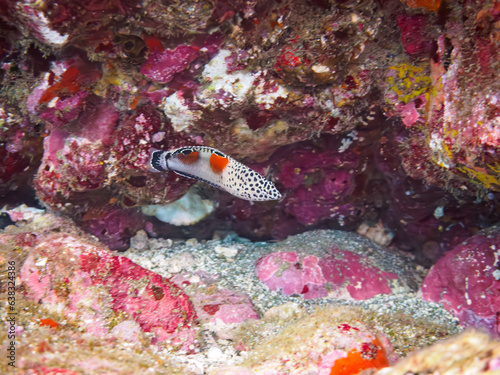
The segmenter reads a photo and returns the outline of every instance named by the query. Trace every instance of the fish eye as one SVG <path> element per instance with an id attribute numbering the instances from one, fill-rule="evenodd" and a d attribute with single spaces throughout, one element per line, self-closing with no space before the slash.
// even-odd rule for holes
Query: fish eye
<path id="1" fill-rule="evenodd" d="M 135 46 L 135 43 L 132 41 L 128 41 L 124 43 L 123 46 L 125 52 L 131 52 Z"/>

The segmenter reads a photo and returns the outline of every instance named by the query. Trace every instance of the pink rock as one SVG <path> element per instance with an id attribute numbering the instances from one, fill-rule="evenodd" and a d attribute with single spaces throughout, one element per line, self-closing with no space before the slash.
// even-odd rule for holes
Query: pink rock
<path id="1" fill-rule="evenodd" d="M 81 329 L 98 337 L 107 337 L 113 324 L 119 323 L 114 329 L 113 335 L 123 335 L 123 330 L 128 330 L 136 336 L 143 332 L 151 332 L 153 344 L 163 344 L 167 341 L 176 347 L 188 350 L 194 342 L 195 333 L 192 327 L 196 322 L 196 315 L 188 297 L 174 284 L 159 276 L 135 264 L 127 258 L 113 255 L 110 251 L 72 235 L 62 234 L 38 235 L 38 244 L 30 252 L 20 271 L 20 279 L 26 290 L 27 296 L 41 304 L 47 309 L 55 309 L 61 311 Z"/>
<path id="2" fill-rule="evenodd" d="M 85 112 L 80 117 L 78 123 L 79 130 L 79 135 L 88 139 L 93 142 L 102 141 L 105 146 L 111 146 L 113 141 L 111 136 L 118 123 L 119 115 L 112 103 L 106 103 L 100 100 L 93 100 L 92 102 L 87 104 Z"/>
<path id="3" fill-rule="evenodd" d="M 140 214 L 133 210 L 127 210 L 113 207 L 99 214 L 89 218 L 84 222 L 82 226 L 87 232 L 96 236 L 107 245 L 110 249 L 117 250 L 126 250 L 129 246 L 130 241 L 129 240 L 130 236 L 138 231 L 144 224 L 144 218 Z"/>
<path id="4" fill-rule="evenodd" d="M 143 332 L 140 326 L 136 321 L 132 320 L 127 320 L 118 324 L 111 330 L 111 334 L 121 341 L 135 343 L 140 343 Z"/>
<path id="5" fill-rule="evenodd" d="M 368 299 L 378 294 L 392 294 L 390 281 L 399 278 L 395 273 L 383 271 L 368 259 L 362 257 L 349 251 L 332 248 L 329 253 L 322 257 L 311 255 L 300 256 L 299 254 L 291 252 L 274 252 L 260 259 L 256 265 L 256 273 L 259 279 L 263 282 L 272 290 L 281 290 L 285 295 L 300 294 L 306 299 L 324 297 L 328 295 L 352 298 L 358 300 Z"/>
<path id="6" fill-rule="evenodd" d="M 158 48 L 152 49 L 147 60 L 143 65 L 140 72 L 155 82 L 166 83 L 172 80 L 175 74 L 180 72 L 186 69 L 190 63 L 198 57 L 198 51 L 193 47 L 185 45 L 178 45 L 174 50 L 168 49 L 163 50 Z"/>
<path id="7" fill-rule="evenodd" d="M 500 309 L 500 273 L 499 269 L 500 241 L 500 232 L 497 228 L 488 233 L 475 235 L 446 253 L 432 268 L 422 284 L 421 291 L 424 300 L 440 303 L 449 311 L 458 317 L 462 325 L 480 328 L 485 328 L 494 335 L 500 336 L 500 332 L 498 324 L 498 316 Z"/>
<path id="8" fill-rule="evenodd" d="M 70 97 L 58 100 L 53 107 L 47 108 L 40 114 L 40 118 L 41 118 L 49 122 L 53 127 L 61 127 L 78 118 L 82 111 L 85 104 L 85 99 L 89 93 L 81 91 Z"/>
<path id="9" fill-rule="evenodd" d="M 367 299 L 379 294 L 391 294 L 390 280 L 399 279 L 395 273 L 383 271 L 366 263 L 365 259 L 358 255 L 348 251 L 337 249 L 332 249 L 332 256 L 323 258 L 320 264 L 326 279 L 334 288 L 345 287 L 351 297 L 357 300 Z"/>
<path id="10" fill-rule="evenodd" d="M 226 324 L 239 323 L 249 319 L 259 319 L 259 316 L 254 307 L 249 297 L 243 293 L 225 289 L 209 295 L 205 294 L 197 294 L 191 297 L 200 320 L 204 322 L 211 322 L 215 323 L 219 320 Z"/>

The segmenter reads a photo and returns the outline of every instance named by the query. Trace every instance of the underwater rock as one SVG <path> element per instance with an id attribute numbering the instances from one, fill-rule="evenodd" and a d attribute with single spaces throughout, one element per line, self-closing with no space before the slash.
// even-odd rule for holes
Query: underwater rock
<path id="1" fill-rule="evenodd" d="M 2 234 L 0 240 L 3 245 L 21 253 L 24 260 L 18 264 L 19 278 L 28 299 L 39 304 L 40 308 L 51 314 L 60 314 L 73 325 L 97 338 L 107 339 L 113 327 L 118 323 L 129 321 L 135 322 L 133 330 L 140 336 L 144 332 L 150 335 L 151 343 L 155 345 L 173 347 L 184 350 L 194 349 L 196 314 L 188 297 L 173 283 L 135 264 L 126 258 L 115 255 L 95 241 L 80 235 L 72 228 L 70 222 L 48 215 L 37 215 L 26 229 L 11 227 L 13 234 Z"/>
<path id="2" fill-rule="evenodd" d="M 402 162 L 402 154 L 398 151 L 408 134 L 405 130 L 400 132 L 384 137 L 375 155 L 375 162 L 378 169 L 382 172 L 383 184 L 374 185 L 375 189 L 374 194 L 387 201 L 387 209 L 380 214 L 382 221 L 392 230 L 394 237 L 392 244 L 403 250 L 416 252 L 418 262 L 430 266 L 446 252 L 484 228 L 493 225 L 500 220 L 500 212 L 497 208 L 499 197 L 498 193 L 491 193 L 481 196 L 472 195 L 466 190 L 450 192 L 443 187 L 429 184 L 424 177 L 428 164 L 420 157 L 418 164 L 422 173 L 413 177 L 407 173 Z"/>
<path id="3" fill-rule="evenodd" d="M 35 128 L 35 123 L 31 121 L 21 110 L 8 100 L 1 98 L 0 101 L 0 199 L 5 197 L 3 204 L 15 204 L 29 197 L 33 178 L 34 170 L 39 163 L 43 152 L 42 140 L 40 137 L 40 131 Z"/>
<path id="4" fill-rule="evenodd" d="M 497 373 L 500 369 L 500 342 L 483 332 L 472 330 L 457 336 L 435 344 L 412 354 L 390 367 L 380 370 L 375 374 L 379 375 L 433 374 L 492 374 Z"/>
<path id="5" fill-rule="evenodd" d="M 82 229 L 95 236 L 112 250 L 117 250 L 121 251 L 127 249 L 129 246 L 131 236 L 144 227 L 144 217 L 133 209 L 121 209 L 117 207 L 103 207 L 102 210 L 89 209 L 83 218 L 81 224 Z"/>
<path id="6" fill-rule="evenodd" d="M 64 216 L 24 207 L 7 211 L 16 225 L 10 225 L 0 232 L 0 265 L 5 267 L 7 261 L 15 263 L 18 285 L 16 292 L 16 364 L 20 374 L 57 372 L 64 373 L 115 373 L 121 375 L 151 371 L 170 374 L 237 373 L 236 369 L 274 374 L 282 370 L 293 373 L 295 368 L 328 374 L 332 371 L 371 369 L 396 362 L 395 353 L 402 356 L 458 331 L 458 325 L 447 312 L 437 304 L 424 302 L 412 292 L 377 296 L 365 301 L 339 301 L 333 298 L 304 299 L 273 292 L 254 276 L 253 267 L 258 260 L 273 253 L 296 252 L 319 258 L 335 245 L 363 257 L 367 264 L 375 263 L 385 270 L 396 274 L 409 285 L 418 282 L 411 257 L 403 258 L 372 244 L 366 239 L 341 231 L 316 231 L 292 237 L 282 242 L 252 242 L 234 235 L 207 241 L 148 238 L 144 232 L 139 232 L 133 243 L 139 246 L 126 252 L 126 258 L 109 251 L 92 237 L 84 234 Z M 4 361 L 0 363 L 0 372 L 7 373 L 8 365 Z M 10 345 L 5 335 L 1 346 Z"/>
<path id="7" fill-rule="evenodd" d="M 275 374 L 297 374 L 312 373 L 321 375 L 338 374 L 353 374 L 366 369 L 380 369 L 388 366 L 394 358 L 390 344 L 387 339 L 377 332 L 370 329 L 361 321 L 353 319 L 347 312 L 341 309 L 335 310 L 326 308 L 290 324 L 275 336 L 257 344 L 255 348 L 248 353 L 248 358 L 240 367 L 223 367 L 209 373 L 213 375 L 230 374 L 248 375 L 254 373 L 270 375 Z"/>
<path id="8" fill-rule="evenodd" d="M 381 251 L 376 244 L 370 244 L 359 238 L 359 246 L 354 249 L 349 250 L 332 240 L 329 248 L 326 241 L 327 236 L 323 236 L 322 232 L 313 232 L 306 235 L 319 238 L 325 238 L 322 246 L 312 249 L 303 248 L 297 252 L 285 251 L 275 251 L 259 259 L 256 265 L 255 271 L 258 278 L 272 290 L 279 290 L 286 295 L 302 295 L 304 299 L 327 297 L 361 300 L 368 299 L 380 294 L 388 294 L 410 290 L 401 273 L 405 260 L 394 253 L 390 254 L 394 262 L 389 268 L 387 263 L 381 259 Z M 299 235 L 294 237 L 293 241 L 307 242 L 305 235 Z M 283 242 L 279 247 L 286 248 L 286 243 L 292 239 Z M 383 255 L 388 256 L 389 250 Z M 357 240 L 353 235 L 353 241 Z"/>
<path id="9" fill-rule="evenodd" d="M 241 292 L 235 292 L 227 289 L 225 290 L 219 290 L 212 294 L 196 294 L 192 296 L 192 300 L 197 312 L 197 315 L 200 320 L 206 323 L 221 324 L 219 323 L 228 324 L 241 323 L 246 320 L 251 319 L 259 319 L 259 315 L 256 311 L 249 297 Z"/>
<path id="10" fill-rule="evenodd" d="M 349 149 L 345 150 L 345 143 L 339 137 L 323 137 L 319 143 L 313 146 L 307 144 L 284 148 L 273 156 L 277 168 L 276 180 L 285 194 L 285 198 L 283 202 L 285 212 L 293 216 L 300 224 L 311 225 L 326 220 L 335 222 L 340 226 L 347 226 L 358 219 L 364 211 L 364 206 L 362 201 L 355 198 L 352 193 L 357 187 L 356 176 L 362 172 L 363 158 L 355 150 Z"/>
<path id="11" fill-rule="evenodd" d="M 402 118 L 405 125 L 410 128 L 410 135 L 402 142 L 401 152 L 405 169 L 413 178 L 423 178 L 431 185 L 443 186 L 450 191 L 475 191 L 487 189 L 498 192 L 500 188 L 500 174 L 496 164 L 500 150 L 499 137 L 499 104 L 500 86 L 497 78 L 500 73 L 497 62 L 499 51 L 498 46 L 499 28 L 491 23 L 498 19 L 498 11 L 487 2 L 481 1 L 475 4 L 468 3 L 462 5 L 442 3 L 437 22 L 429 23 L 432 18 L 422 14 L 400 16 L 403 40 L 408 53 L 430 52 L 430 61 L 396 64 L 389 68 L 399 73 L 387 78 L 387 92 L 395 97 L 385 101 L 394 105 L 388 111 Z"/>
<path id="12" fill-rule="evenodd" d="M 21 200 L 34 197 L 30 186 L 33 179 L 37 196 L 44 206 L 67 215 L 117 249 L 122 249 L 138 229 L 167 236 L 211 238 L 215 230 L 232 230 L 251 239 L 280 239 L 312 228 L 356 229 L 362 221 L 383 223 L 395 235 L 394 244 L 416 252 L 426 247 L 428 255 L 416 254 L 426 265 L 470 235 L 498 220 L 499 182 L 498 162 L 499 132 L 498 10 L 491 2 L 391 1 L 360 0 L 295 2 L 291 1 L 152 1 L 116 0 L 107 5 L 78 1 L 67 3 L 46 0 L 22 3 L 7 1 L 0 15 L 0 49 L 2 89 L 0 101 L 0 197 L 8 204 L 17 191 Z M 192 182 L 173 173 L 155 174 L 148 169 L 148 157 L 153 148 L 166 150 L 187 145 L 210 145 L 258 169 L 283 189 L 284 201 L 250 205 L 222 195 L 209 221 L 188 227 L 177 227 L 142 218 L 136 207 L 170 204 L 183 196 Z M 406 174 L 391 174 L 373 166 L 374 147 L 395 136 L 397 145 L 389 151 Z M 104 234 L 91 226 L 102 219 L 132 213 L 134 225 L 109 224 L 109 228 L 128 227 L 113 234 L 110 228 Z M 412 199 L 428 191 L 434 211 L 428 213 L 423 202 Z M 416 209 L 404 210 L 407 203 Z M 461 213 L 474 209 L 470 216 Z"/>
<path id="13" fill-rule="evenodd" d="M 204 199 L 191 188 L 183 197 L 172 203 L 165 205 L 155 205 L 143 206 L 141 209 L 142 213 L 148 216 L 155 216 L 158 220 L 178 226 L 192 225 L 206 218 L 214 209 L 214 203 L 208 199 Z"/>
<path id="14" fill-rule="evenodd" d="M 181 72 L 188 67 L 189 64 L 198 57 L 198 52 L 195 48 L 185 45 L 179 45 L 173 50 L 158 48 L 151 49 L 148 58 L 143 65 L 140 72 L 153 81 L 161 83 L 166 83 L 172 80 L 175 74 Z"/>
<path id="15" fill-rule="evenodd" d="M 421 291 L 424 300 L 441 303 L 449 311 L 459 318 L 461 324 L 466 327 L 472 327 L 486 330 L 496 337 L 500 337 L 500 332 L 498 322 L 498 312 L 500 308 L 500 272 L 499 267 L 500 231 L 497 227 L 470 238 L 446 253 L 431 269 L 422 284 Z"/>

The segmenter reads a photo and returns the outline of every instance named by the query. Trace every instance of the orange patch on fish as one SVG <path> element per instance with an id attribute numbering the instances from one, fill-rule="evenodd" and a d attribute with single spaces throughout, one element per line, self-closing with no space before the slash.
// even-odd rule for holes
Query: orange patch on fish
<path id="1" fill-rule="evenodd" d="M 187 164 L 192 164 L 198 160 L 199 156 L 199 152 L 195 151 L 193 151 L 186 155 L 182 154 L 182 153 L 178 155 L 178 158 L 182 163 Z"/>
<path id="2" fill-rule="evenodd" d="M 229 163 L 229 159 L 225 157 L 220 156 L 214 153 L 210 156 L 210 165 L 213 172 L 217 174 L 221 174 L 228 164 Z"/>

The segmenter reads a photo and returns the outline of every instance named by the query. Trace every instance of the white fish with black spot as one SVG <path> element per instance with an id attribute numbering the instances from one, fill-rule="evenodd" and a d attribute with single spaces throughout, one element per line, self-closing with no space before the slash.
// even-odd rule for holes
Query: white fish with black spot
<path id="1" fill-rule="evenodd" d="M 189 146 L 167 151 L 153 150 L 151 154 L 150 165 L 153 170 L 160 172 L 173 171 L 177 174 L 202 181 L 228 192 L 233 195 L 240 198 L 251 201 L 262 201 L 279 200 L 282 196 L 273 183 L 265 178 L 255 171 L 221 152 L 213 148 L 202 146 Z"/>

